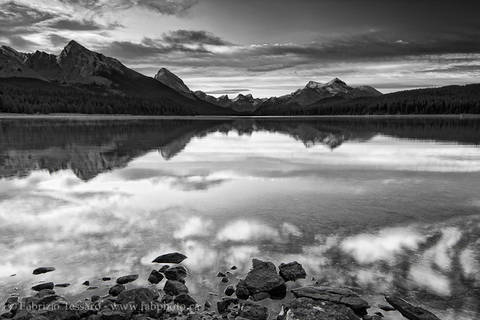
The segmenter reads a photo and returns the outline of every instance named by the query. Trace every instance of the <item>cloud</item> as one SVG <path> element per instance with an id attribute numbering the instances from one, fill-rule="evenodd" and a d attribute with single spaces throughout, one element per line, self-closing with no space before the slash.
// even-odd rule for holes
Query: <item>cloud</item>
<path id="1" fill-rule="evenodd" d="M 172 31 L 167 33 L 163 35 L 162 40 L 167 43 L 174 44 L 179 44 L 202 45 L 206 45 L 223 46 L 232 44 L 209 32 L 203 31 L 184 30 L 182 29 L 180 30 Z"/>
<path id="2" fill-rule="evenodd" d="M 65 45 L 71 40 L 68 38 L 64 37 L 57 34 L 52 33 L 47 35 L 47 39 L 56 47 L 60 47 Z"/>
<path id="3" fill-rule="evenodd" d="M 258 222 L 254 221 L 244 220 L 238 220 L 229 224 L 222 229 L 217 233 L 217 240 L 222 241 L 229 242 L 227 241 L 238 242 L 258 241 L 265 240 L 271 240 L 275 241 L 280 239 L 280 234 L 276 229 L 269 226 L 263 223 Z"/>
<path id="4" fill-rule="evenodd" d="M 176 15 L 180 16 L 185 14 L 200 1 L 198 0 L 112 0 L 108 1 L 104 0 L 61 0 L 62 3 L 97 11 L 98 12 L 105 12 L 111 10 L 124 10 L 136 7 L 142 8 L 166 15 Z"/>
<path id="5" fill-rule="evenodd" d="M 24 37 L 17 35 L 13 35 L 9 37 L 9 41 L 11 46 L 18 49 L 22 49 L 27 48 L 38 45 L 37 43 L 24 38 Z"/>
<path id="6" fill-rule="evenodd" d="M 107 29 L 108 27 L 103 26 L 96 22 L 92 20 L 88 20 L 84 19 L 82 20 L 66 19 L 61 19 L 50 23 L 48 25 L 50 28 L 63 30 L 80 31 L 94 31 Z M 112 27 L 116 27 L 113 24 Z"/>
<path id="7" fill-rule="evenodd" d="M 215 94 L 213 95 L 219 94 L 223 94 L 221 95 L 228 94 L 236 94 L 244 92 L 248 92 L 251 90 L 244 88 L 241 88 L 237 89 L 223 89 L 207 91 L 204 93 L 209 94 Z"/>
<path id="8" fill-rule="evenodd" d="M 29 6 L 10 1 L 0 4 L 0 28 L 6 28 L 25 27 L 51 19 L 55 17 L 55 15 L 49 12 L 40 10 Z"/>

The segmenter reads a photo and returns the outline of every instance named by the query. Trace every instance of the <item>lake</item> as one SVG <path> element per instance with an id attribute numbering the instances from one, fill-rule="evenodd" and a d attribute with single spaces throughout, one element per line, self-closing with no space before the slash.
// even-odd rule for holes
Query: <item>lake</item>
<path id="1" fill-rule="evenodd" d="M 134 273 L 141 274 L 137 284 L 145 284 L 154 258 L 163 253 L 177 250 L 189 256 L 185 263 L 189 270 L 187 283 L 192 294 L 201 302 L 213 293 L 222 294 L 224 287 L 215 273 L 237 266 L 234 276 L 243 277 L 250 267 L 253 256 L 278 263 L 296 260 L 307 270 L 308 278 L 294 285 L 312 283 L 312 277 L 323 283 L 363 288 L 364 296 L 373 306 L 382 301 L 383 293 L 396 292 L 434 312 L 443 319 L 480 319 L 480 119 L 332 119 L 307 120 L 269 120 L 239 119 L 207 120 L 144 120 L 0 119 L 0 282 L 2 302 L 9 294 L 27 295 L 31 286 L 41 280 L 72 283 L 70 287 L 57 290 L 62 294 L 80 299 L 86 295 L 84 281 L 89 280 L 99 294 L 105 294 L 111 284 L 99 279 Z M 39 266 L 55 266 L 57 271 L 34 277 L 31 270 Z M 402 319 L 397 313 L 389 313 L 389 319 Z M 277 301 L 267 301 L 275 309 Z"/>

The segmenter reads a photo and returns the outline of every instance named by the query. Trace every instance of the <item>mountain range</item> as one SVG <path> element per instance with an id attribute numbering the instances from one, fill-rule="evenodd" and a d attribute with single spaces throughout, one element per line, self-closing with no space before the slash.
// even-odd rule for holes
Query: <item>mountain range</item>
<path id="1" fill-rule="evenodd" d="M 58 56 L 44 52 L 24 53 L 5 46 L 0 47 L 0 112 L 41 113 L 109 113 L 175 115 L 302 115 L 320 114 L 425 113 L 480 113 L 478 85 L 471 87 L 449 86 L 451 87 L 407 91 L 384 95 L 371 86 L 351 87 L 337 77 L 326 83 L 310 81 L 302 88 L 283 96 L 259 99 L 252 96 L 240 94 L 232 99 L 226 95 L 215 97 L 201 91 L 192 91 L 181 78 L 165 68 L 160 68 L 155 77 L 148 77 L 125 66 L 118 60 L 90 50 L 72 40 L 64 48 Z"/>

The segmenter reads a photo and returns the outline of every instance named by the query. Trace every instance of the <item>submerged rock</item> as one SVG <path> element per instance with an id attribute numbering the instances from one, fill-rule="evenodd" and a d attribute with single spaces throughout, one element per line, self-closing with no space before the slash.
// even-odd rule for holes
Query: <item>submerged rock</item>
<path id="1" fill-rule="evenodd" d="M 153 284 L 157 284 L 163 280 L 164 276 L 163 274 L 156 270 L 152 270 L 152 271 L 149 276 L 148 281 Z"/>
<path id="2" fill-rule="evenodd" d="M 164 271 L 164 273 L 165 277 L 169 280 L 173 280 L 183 282 L 185 282 L 185 279 L 187 275 L 187 270 L 182 266 L 173 266 L 175 267 L 171 267 Z"/>
<path id="3" fill-rule="evenodd" d="M 90 284 L 90 282 L 88 281 L 84 281 L 82 284 L 82 285 L 87 286 L 91 285 Z"/>
<path id="4" fill-rule="evenodd" d="M 420 307 L 415 306 L 411 304 L 399 297 L 393 296 L 385 296 L 385 300 L 404 316 L 406 318 L 410 320 L 440 320 L 435 315 L 427 310 Z"/>
<path id="5" fill-rule="evenodd" d="M 178 264 L 180 263 L 187 258 L 186 256 L 180 253 L 176 252 L 172 253 L 170 253 L 159 256 L 151 262 L 158 263 L 169 263 Z"/>
<path id="6" fill-rule="evenodd" d="M 378 308 L 379 308 L 384 311 L 393 311 L 396 309 L 391 306 L 382 304 L 378 304 Z"/>
<path id="7" fill-rule="evenodd" d="M 360 318 L 354 313 L 352 309 L 344 305 L 326 301 L 321 301 L 303 297 L 294 300 L 288 304 L 284 308 L 277 318 L 279 320 L 356 320 L 360 320 Z"/>
<path id="8" fill-rule="evenodd" d="M 181 294 L 188 293 L 188 289 L 185 285 L 184 283 L 177 281 L 171 280 L 167 280 L 164 287 L 164 292 L 169 295 L 176 296 Z"/>
<path id="9" fill-rule="evenodd" d="M 218 272 L 217 275 L 217 277 L 222 278 L 226 277 L 226 274 L 222 272 Z"/>
<path id="10" fill-rule="evenodd" d="M 120 284 L 116 284 L 116 285 L 110 288 L 109 293 L 112 296 L 117 296 L 127 288 L 124 285 Z"/>
<path id="11" fill-rule="evenodd" d="M 117 284 L 126 284 L 134 281 L 138 279 L 138 274 L 132 274 L 134 275 L 129 275 L 120 277 L 116 280 Z"/>
<path id="12" fill-rule="evenodd" d="M 296 298 L 304 297 L 309 298 L 314 300 L 318 300 L 327 301 L 348 306 L 357 314 L 362 316 L 367 314 L 366 310 L 369 308 L 369 303 L 359 297 L 356 293 L 349 289 L 345 288 L 338 288 L 323 286 L 308 286 L 291 290 Z"/>
<path id="13" fill-rule="evenodd" d="M 55 287 L 65 288 L 70 286 L 70 283 L 62 283 L 58 284 L 55 284 Z"/>
<path id="14" fill-rule="evenodd" d="M 279 269 L 279 273 L 282 278 L 286 281 L 294 281 L 298 279 L 305 279 L 306 277 L 306 273 L 304 269 L 301 264 L 295 261 L 285 264 L 280 264 Z"/>
<path id="15" fill-rule="evenodd" d="M 52 282 L 47 282 L 45 283 L 41 283 L 32 287 L 32 290 L 37 291 L 39 291 L 47 289 L 53 289 L 54 287 L 54 283 Z"/>
<path id="16" fill-rule="evenodd" d="M 33 270 L 33 274 L 36 275 L 42 274 L 50 272 L 55 271 L 55 268 L 53 267 L 40 267 Z"/>

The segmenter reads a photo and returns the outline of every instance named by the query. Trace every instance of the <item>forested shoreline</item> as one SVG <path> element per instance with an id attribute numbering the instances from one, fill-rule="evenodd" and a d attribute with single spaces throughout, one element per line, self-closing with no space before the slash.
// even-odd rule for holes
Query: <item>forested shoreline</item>
<path id="1" fill-rule="evenodd" d="M 100 87 L 63 85 L 31 79 L 13 78 L 9 79 L 0 79 L 0 113 L 38 114 L 66 113 L 83 114 L 120 114 L 143 115 L 202 115 L 201 108 L 197 109 L 173 101 L 167 97 L 163 98 L 146 98 L 117 93 L 113 91 L 106 91 Z M 240 112 L 236 115 L 258 115 L 267 116 L 271 115 L 294 116 L 303 115 L 307 116 L 320 115 L 365 115 L 454 114 L 480 114 L 480 84 L 473 84 L 464 86 L 451 86 L 439 88 L 410 90 L 388 94 L 377 97 L 370 97 L 353 99 L 331 98 L 323 100 L 308 106 L 290 105 L 263 105 L 253 112 Z M 232 115 L 232 110 L 226 109 L 224 115 Z M 217 115 L 222 115 L 221 110 Z"/>

